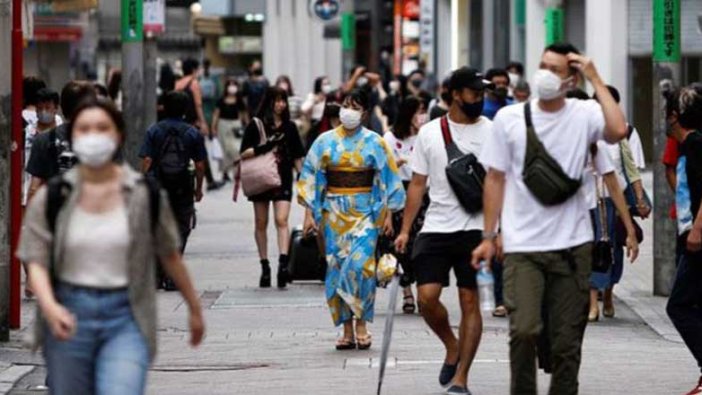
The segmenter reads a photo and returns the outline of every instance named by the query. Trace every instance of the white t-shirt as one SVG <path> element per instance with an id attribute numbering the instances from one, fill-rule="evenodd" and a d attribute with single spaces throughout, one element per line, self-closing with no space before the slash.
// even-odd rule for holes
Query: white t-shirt
<path id="1" fill-rule="evenodd" d="M 597 208 L 597 182 L 600 186 L 600 192 L 606 196 L 606 189 L 602 187 L 602 176 L 617 171 L 608 152 L 607 143 L 603 141 L 597 141 L 597 153 L 594 158 L 590 155 L 585 173 L 583 179 L 583 186 L 580 192 L 584 195 L 590 209 Z"/>
<path id="2" fill-rule="evenodd" d="M 502 109 L 495 117 L 493 131 L 481 154 L 480 158 L 485 167 L 504 172 L 506 176 L 505 193 L 501 221 L 504 249 L 506 253 L 555 251 L 577 246 L 593 240 L 593 233 L 586 199 L 584 193 L 578 193 L 563 204 L 547 207 L 542 205 L 527 188 L 522 178 L 526 148 L 526 126 L 524 116 L 524 104 L 516 104 Z M 605 123 L 602 110 L 598 102 L 567 99 L 564 108 L 554 113 L 543 112 L 538 105 L 538 100 L 531 101 L 532 119 L 536 133 L 550 154 L 571 178 L 579 179 L 583 177 L 590 145 L 602 139 Z"/>
<path id="3" fill-rule="evenodd" d="M 430 186 L 429 191 L 430 205 L 426 213 L 424 224 L 420 233 L 451 233 L 470 230 L 482 230 L 484 225 L 483 213 L 471 215 L 462 207 L 448 182 L 445 170 L 448 163 L 448 156 L 442 135 L 440 123 L 441 117 L 430 122 L 422 127 L 415 142 L 411 162 L 411 168 L 414 173 L 427 176 Z M 449 126 L 452 138 L 460 150 L 465 154 L 471 153 L 478 156 L 492 132 L 492 122 L 483 116 L 473 125 L 458 124 L 449 120 Z"/>
<path id="4" fill-rule="evenodd" d="M 384 134 L 384 138 L 393 152 L 394 157 L 396 161 L 402 159 L 404 159 L 407 163 L 403 164 L 399 169 L 399 174 L 402 181 L 410 181 L 412 176 L 412 170 L 409 163 L 414 147 L 417 136 L 410 136 L 403 140 L 398 139 L 390 130 Z"/>
<path id="5" fill-rule="evenodd" d="M 629 144 L 634 158 L 634 162 L 639 169 L 645 169 L 646 166 L 642 143 L 640 136 L 636 128 L 633 128 L 632 134 L 629 139 Z"/>

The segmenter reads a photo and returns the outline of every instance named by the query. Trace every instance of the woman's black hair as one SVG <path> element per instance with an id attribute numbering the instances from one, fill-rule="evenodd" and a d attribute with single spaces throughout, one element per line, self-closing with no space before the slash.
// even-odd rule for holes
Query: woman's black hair
<path id="1" fill-rule="evenodd" d="M 275 84 L 276 86 L 280 83 L 283 82 L 287 84 L 288 85 L 288 89 L 286 93 L 289 96 L 295 96 L 293 86 L 290 78 L 286 75 L 280 75 L 277 79 Z"/>
<path id="2" fill-rule="evenodd" d="M 419 98 L 412 96 L 408 96 L 400 103 L 397 115 L 396 120 L 393 126 L 393 133 L 397 139 L 403 140 L 411 135 L 411 128 L 413 119 L 416 114 L 422 107 L 422 103 Z"/>
<path id="3" fill-rule="evenodd" d="M 191 75 L 199 68 L 200 64 L 196 59 L 190 58 L 188 58 L 183 61 L 182 68 L 184 76 L 189 76 Z"/>
<path id="4" fill-rule="evenodd" d="M 93 85 L 95 91 L 97 95 L 99 95 L 103 97 L 108 97 L 109 93 L 106 87 L 102 84 L 98 82 L 94 82 Z"/>
<path id="5" fill-rule="evenodd" d="M 314 82 L 314 94 L 318 94 L 322 92 L 322 90 L 323 82 L 328 78 L 325 76 L 319 76 L 321 77 L 317 77 Z"/>
<path id="6" fill-rule="evenodd" d="M 702 84 L 698 83 L 694 83 L 689 86 L 681 89 L 679 101 L 679 117 L 678 117 L 681 127 L 690 130 L 698 130 L 702 129 Z"/>
<path id="7" fill-rule="evenodd" d="M 349 100 L 354 103 L 358 105 L 367 113 L 370 109 L 370 101 L 367 93 L 362 89 L 357 88 L 352 90 L 348 93 L 344 99 L 344 101 Z"/>
<path id="8" fill-rule="evenodd" d="M 670 118 L 671 116 L 680 114 L 680 89 L 673 89 L 667 91 L 663 93 L 663 95 L 666 101 L 665 105 L 666 107 L 666 118 Z"/>
<path id="9" fill-rule="evenodd" d="M 169 63 L 165 63 L 160 67 L 159 87 L 163 94 L 167 93 L 175 89 L 176 81 L 176 77 L 174 72 L 172 68 Z"/>
<path id="10" fill-rule="evenodd" d="M 69 126 L 69 132 L 67 138 L 70 145 L 73 140 L 73 136 L 75 121 L 82 112 L 87 110 L 96 108 L 104 111 L 109 117 L 115 125 L 120 137 L 120 147 L 122 146 L 126 137 L 126 128 L 124 119 L 122 114 L 111 100 L 103 98 L 89 97 L 78 104 L 73 113 L 73 117 Z"/>
<path id="11" fill-rule="evenodd" d="M 235 86 L 238 88 L 241 88 L 239 83 L 236 79 L 232 78 L 230 78 L 226 80 L 224 84 L 222 97 L 224 98 L 224 97 L 228 96 L 228 92 L 227 91 L 230 85 L 231 86 Z M 236 95 L 237 102 L 242 102 L 243 95 L 241 91 L 241 89 L 238 89 Z"/>
<path id="12" fill-rule="evenodd" d="M 42 89 L 47 87 L 46 83 L 38 77 L 32 76 L 28 76 L 23 79 L 23 106 L 26 107 L 30 105 L 37 105 L 37 92 Z"/>
<path id="13" fill-rule="evenodd" d="M 122 78 L 122 74 L 121 70 L 115 70 L 112 74 L 108 83 L 108 92 L 110 97 L 113 101 L 116 100 L 118 96 L 121 89 Z"/>
<path id="14" fill-rule="evenodd" d="M 280 99 L 286 102 L 286 108 L 281 116 L 282 121 L 285 123 L 290 121 L 290 116 L 289 107 L 287 106 L 288 100 L 287 92 L 275 86 L 267 88 L 267 89 L 263 98 L 257 111 L 256 116 L 263 121 L 266 126 L 272 126 L 274 123 L 274 112 L 275 102 Z"/>

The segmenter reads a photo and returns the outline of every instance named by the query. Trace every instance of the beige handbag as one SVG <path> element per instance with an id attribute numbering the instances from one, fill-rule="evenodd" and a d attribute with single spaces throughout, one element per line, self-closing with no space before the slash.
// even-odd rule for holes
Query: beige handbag
<path id="1" fill-rule="evenodd" d="M 241 160 L 237 170 L 236 182 L 234 194 L 234 201 L 236 201 L 240 184 L 245 196 L 251 197 L 281 186 L 282 182 L 278 169 L 278 161 L 275 149 L 264 154 Z M 261 120 L 257 118 L 252 118 L 255 123 L 260 134 L 260 146 L 267 142 L 264 126 Z"/>

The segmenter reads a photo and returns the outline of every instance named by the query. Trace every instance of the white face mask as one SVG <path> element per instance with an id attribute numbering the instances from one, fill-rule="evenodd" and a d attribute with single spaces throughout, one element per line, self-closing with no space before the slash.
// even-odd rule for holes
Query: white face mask
<path id="1" fill-rule="evenodd" d="M 105 134 L 101 133 L 90 133 L 73 141 L 72 150 L 79 159 L 80 163 L 92 168 L 99 168 L 105 165 L 111 161 L 118 147 L 117 142 L 113 139 Z"/>
<path id="2" fill-rule="evenodd" d="M 360 88 L 365 86 L 367 85 L 369 81 L 367 77 L 363 76 L 359 78 L 358 78 L 356 82 L 356 86 Z"/>
<path id="3" fill-rule="evenodd" d="M 540 69 L 534 75 L 532 82 L 535 87 L 538 97 L 543 100 L 553 100 L 565 95 L 568 82 L 570 82 L 571 78 L 562 81 L 561 78 L 550 70 Z"/>
<path id="4" fill-rule="evenodd" d="M 399 92 L 400 88 L 400 82 L 398 81 L 392 81 L 389 83 L 389 87 L 392 92 Z"/>
<path id="5" fill-rule="evenodd" d="M 341 123 L 345 129 L 349 130 L 349 131 L 357 129 L 361 122 L 362 115 L 361 111 L 344 108 L 342 107 L 340 110 L 340 114 L 339 116 Z"/>
<path id="6" fill-rule="evenodd" d="M 512 87 L 516 86 L 516 85 L 521 79 L 521 78 L 518 74 L 514 73 L 508 73 L 509 77 L 509 85 Z"/>
<path id="7" fill-rule="evenodd" d="M 332 84 L 323 84 L 322 87 L 322 93 L 326 94 L 324 95 L 331 93 L 333 89 L 331 85 Z"/>
<path id="8" fill-rule="evenodd" d="M 238 90 L 239 89 L 235 86 L 229 86 L 227 89 L 227 93 L 232 96 L 237 94 Z"/>

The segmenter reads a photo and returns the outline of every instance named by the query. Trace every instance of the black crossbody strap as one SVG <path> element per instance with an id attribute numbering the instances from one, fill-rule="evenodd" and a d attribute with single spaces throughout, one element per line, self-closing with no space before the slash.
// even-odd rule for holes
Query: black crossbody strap
<path id="1" fill-rule="evenodd" d="M 463 156 L 464 155 L 460 150 L 453 140 L 451 136 L 448 120 L 448 116 L 443 116 L 440 120 L 441 130 L 444 142 L 445 147 L 447 152 L 449 162 L 450 162 Z"/>

